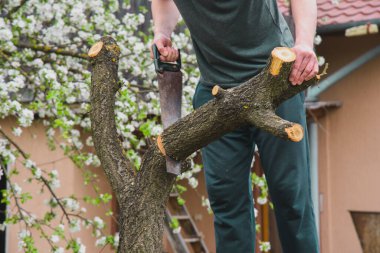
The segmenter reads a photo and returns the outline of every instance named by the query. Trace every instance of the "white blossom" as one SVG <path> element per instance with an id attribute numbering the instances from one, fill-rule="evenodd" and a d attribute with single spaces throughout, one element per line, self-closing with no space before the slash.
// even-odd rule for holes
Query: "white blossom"
<path id="1" fill-rule="evenodd" d="M 20 136 L 22 132 L 22 129 L 19 127 L 15 128 L 14 129 L 13 127 L 12 132 L 15 136 Z"/>
<path id="2" fill-rule="evenodd" d="M 85 253 L 86 252 L 86 248 L 85 245 L 82 244 L 80 238 L 77 238 L 76 241 L 79 246 L 79 248 L 78 253 Z"/>
<path id="3" fill-rule="evenodd" d="M 207 208 L 208 213 L 211 214 L 212 212 L 212 211 L 209 199 L 204 197 L 203 195 L 202 197 L 202 206 Z"/>
<path id="4" fill-rule="evenodd" d="M 175 228 L 172 230 L 174 234 L 179 234 L 181 231 L 181 227 L 180 226 L 176 228 Z"/>
<path id="5" fill-rule="evenodd" d="M 259 248 L 261 252 L 267 252 L 271 250 L 271 247 L 270 242 L 260 242 Z"/>
<path id="6" fill-rule="evenodd" d="M 18 235 L 19 239 L 24 239 L 26 237 L 30 236 L 30 231 L 28 230 L 22 229 L 19 233 Z"/>
<path id="7" fill-rule="evenodd" d="M 56 178 L 53 178 L 50 183 L 50 186 L 54 189 L 60 188 L 61 184 L 60 185 L 60 180 Z"/>
<path id="8" fill-rule="evenodd" d="M 319 66 L 323 66 L 325 63 L 325 58 L 322 56 L 318 56 L 318 64 Z"/>
<path id="9" fill-rule="evenodd" d="M 54 251 L 53 253 L 64 253 L 64 248 L 60 247 L 55 250 Z"/>
<path id="10" fill-rule="evenodd" d="M 86 138 L 86 145 L 89 146 L 94 146 L 94 145 L 93 141 L 92 136 L 88 136 L 90 137 Z"/>
<path id="11" fill-rule="evenodd" d="M 78 201 L 72 198 L 68 197 L 69 198 L 64 198 L 62 201 L 66 208 L 67 207 L 69 210 L 74 211 L 75 211 L 79 209 L 80 208 L 79 203 Z"/>
<path id="12" fill-rule="evenodd" d="M 50 170 L 52 171 L 50 172 L 53 177 L 58 177 L 58 171 L 56 169 L 52 169 L 54 170 Z"/>
<path id="13" fill-rule="evenodd" d="M 100 229 L 104 228 L 105 225 L 104 222 L 100 217 L 96 216 L 94 218 L 94 224 L 96 228 Z"/>
<path id="14" fill-rule="evenodd" d="M 24 164 L 27 169 L 31 169 L 32 167 L 36 167 L 36 163 L 29 159 L 26 159 L 24 163 Z"/>
<path id="15" fill-rule="evenodd" d="M 119 238 L 120 240 L 119 236 L 119 232 L 116 232 L 114 236 L 114 244 L 113 245 L 114 247 L 118 247 L 119 243 Z"/>
<path id="16" fill-rule="evenodd" d="M 50 240 L 54 243 L 58 243 L 60 239 L 58 235 L 52 235 L 50 238 Z"/>
<path id="17" fill-rule="evenodd" d="M 198 185 L 198 180 L 196 178 L 192 177 L 188 179 L 189 186 L 190 185 L 192 188 L 196 188 Z"/>
<path id="18" fill-rule="evenodd" d="M 34 112 L 28 109 L 23 109 L 20 114 L 18 119 L 21 126 L 26 127 L 30 126 L 34 118 Z"/>
<path id="19" fill-rule="evenodd" d="M 320 35 L 316 35 L 314 38 L 314 44 L 316 45 L 320 45 L 322 41 L 322 37 Z"/>
<path id="20" fill-rule="evenodd" d="M 95 245 L 98 246 L 104 246 L 106 243 L 106 237 L 102 236 L 104 237 L 102 237 L 97 240 L 96 239 Z"/>
<path id="21" fill-rule="evenodd" d="M 34 175 L 36 179 L 37 179 L 41 178 L 42 172 L 40 168 L 36 168 L 35 172 L 34 170 Z"/>
<path id="22" fill-rule="evenodd" d="M 69 226 L 69 230 L 73 233 L 77 232 L 81 230 L 80 223 L 81 222 L 77 219 L 71 219 Z"/>
<path id="23" fill-rule="evenodd" d="M 263 205 L 267 203 L 267 198 L 262 196 L 258 197 L 257 200 L 258 204 Z"/>
<path id="24" fill-rule="evenodd" d="M 22 188 L 16 183 L 13 184 L 13 189 L 16 195 L 17 193 L 18 195 L 22 193 Z"/>

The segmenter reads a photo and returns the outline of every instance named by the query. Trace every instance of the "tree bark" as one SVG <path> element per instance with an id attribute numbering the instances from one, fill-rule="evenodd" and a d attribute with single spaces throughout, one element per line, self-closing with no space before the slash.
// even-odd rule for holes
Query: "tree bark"
<path id="1" fill-rule="evenodd" d="M 216 98 L 170 126 L 157 139 L 157 144 L 150 147 L 143 157 L 140 171 L 134 170 L 122 152 L 122 148 L 117 137 L 114 110 L 115 94 L 119 88 L 119 83 L 117 78 L 119 49 L 114 39 L 110 37 L 104 37 L 90 49 L 89 55 L 92 67 L 91 96 L 91 117 L 94 145 L 106 175 L 117 198 L 120 208 L 120 241 L 118 252 L 124 253 L 137 252 L 162 252 L 162 239 L 165 205 L 175 180 L 173 175 L 166 173 L 164 154 L 176 160 L 184 160 L 192 153 L 228 132 L 244 125 L 254 125 L 279 137 L 293 141 L 300 141 L 303 136 L 303 128 L 299 125 L 282 119 L 274 113 L 276 108 L 284 101 L 316 83 L 318 78 L 314 78 L 298 86 L 292 86 L 287 79 L 296 55 L 288 48 L 277 48 L 273 51 L 266 68 L 258 75 L 237 87 L 228 90 L 224 90 L 217 86 L 213 88 L 213 93 Z"/>

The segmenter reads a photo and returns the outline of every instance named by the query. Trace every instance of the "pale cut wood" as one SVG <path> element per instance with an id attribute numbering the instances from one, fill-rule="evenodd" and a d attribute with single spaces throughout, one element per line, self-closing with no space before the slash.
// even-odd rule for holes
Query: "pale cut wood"
<path id="1" fill-rule="evenodd" d="M 101 50 L 103 46 L 104 43 L 102 41 L 98 41 L 100 42 L 95 43 L 90 49 L 88 53 L 88 56 L 92 58 L 97 56 Z"/>
<path id="2" fill-rule="evenodd" d="M 292 141 L 294 142 L 298 142 L 302 140 L 304 135 L 304 131 L 302 126 L 298 124 L 296 124 L 290 127 L 286 128 L 285 127 L 285 131 L 288 135 L 288 138 Z"/>
<path id="3" fill-rule="evenodd" d="M 212 90 L 212 95 L 219 99 L 219 98 L 223 97 L 223 96 L 225 92 L 225 90 L 220 87 L 221 86 L 215 85 Z"/>
<path id="4" fill-rule="evenodd" d="M 294 52 L 289 48 L 283 47 L 276 47 L 272 52 L 272 60 L 270 68 L 270 73 L 274 76 L 280 75 L 278 74 L 280 73 L 283 63 L 285 62 L 287 63 L 292 62 L 295 60 L 296 56 Z"/>

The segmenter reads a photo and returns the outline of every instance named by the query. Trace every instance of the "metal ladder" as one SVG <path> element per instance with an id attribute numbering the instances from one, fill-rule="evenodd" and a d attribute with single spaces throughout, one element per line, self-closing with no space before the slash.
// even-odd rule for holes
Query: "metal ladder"
<path id="1" fill-rule="evenodd" d="M 169 241 L 175 253 L 209 253 L 203 238 L 197 228 L 195 223 L 192 219 L 185 205 L 179 205 L 177 201 L 177 197 L 179 196 L 177 192 L 170 193 L 168 202 L 165 213 L 165 229 L 167 233 Z M 181 228 L 180 233 L 173 233 L 172 228 L 170 228 L 170 223 L 173 218 L 175 218 L 179 221 Z"/>

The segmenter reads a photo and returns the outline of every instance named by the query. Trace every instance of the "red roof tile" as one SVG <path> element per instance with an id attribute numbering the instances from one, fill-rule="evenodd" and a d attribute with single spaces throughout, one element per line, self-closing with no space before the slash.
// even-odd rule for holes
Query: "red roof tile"
<path id="1" fill-rule="evenodd" d="M 350 23 L 351 22 L 356 22 L 376 19 L 380 19 L 380 0 L 317 0 L 318 8 L 318 26 L 320 27 L 329 25 Z M 279 8 L 284 15 L 289 15 L 289 4 L 290 0 L 277 0 Z"/>

